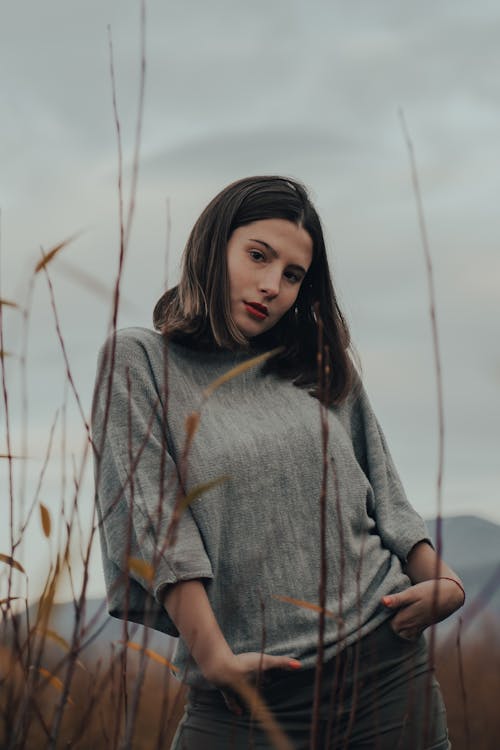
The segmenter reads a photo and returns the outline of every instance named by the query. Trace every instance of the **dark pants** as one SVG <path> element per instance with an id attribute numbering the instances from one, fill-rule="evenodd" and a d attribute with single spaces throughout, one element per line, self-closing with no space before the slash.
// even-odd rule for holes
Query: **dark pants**
<path id="1" fill-rule="evenodd" d="M 405 641 L 395 634 L 387 620 L 372 633 L 345 649 L 324 665 L 317 741 L 314 750 L 450 750 L 445 710 L 439 686 L 428 666 L 426 641 L 422 635 L 416 642 Z M 248 713 L 238 717 L 229 711 L 220 692 L 191 688 L 185 713 L 170 750 L 247 750 L 269 750 L 274 747 L 268 736 Z M 282 673 L 261 689 L 261 694 L 279 725 L 297 750 L 310 749 L 315 669 Z"/>

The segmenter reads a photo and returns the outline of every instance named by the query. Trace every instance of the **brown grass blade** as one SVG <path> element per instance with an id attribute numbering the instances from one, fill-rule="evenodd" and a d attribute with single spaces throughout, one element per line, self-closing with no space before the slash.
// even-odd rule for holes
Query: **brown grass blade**
<path id="1" fill-rule="evenodd" d="M 77 284 L 91 294 L 107 303 L 113 298 L 114 290 L 109 287 L 98 278 L 85 270 L 76 266 L 74 263 L 70 262 L 65 258 L 59 257 L 57 264 L 57 273 L 61 273 L 72 282 Z M 138 308 L 130 299 L 126 298 L 120 293 L 120 309 L 128 311 L 132 313 L 136 313 Z"/>
<path id="2" fill-rule="evenodd" d="M 54 630 L 47 628 L 35 627 L 34 632 L 49 638 L 59 645 L 62 649 L 68 652 L 72 649 L 71 648 L 68 642 Z M 76 664 L 86 671 L 88 671 L 84 664 L 80 660 L 76 659 L 75 662 Z"/>
<path id="3" fill-rule="evenodd" d="M 61 571 L 60 558 L 58 554 L 54 570 L 47 583 L 43 593 L 39 600 L 36 622 L 42 622 L 45 628 L 53 606 L 53 605 L 58 583 L 58 581 Z"/>
<path id="4" fill-rule="evenodd" d="M 13 356 L 11 352 L 0 350 L 0 358 L 6 358 L 12 356 Z"/>
<path id="5" fill-rule="evenodd" d="M 205 492 L 218 485 L 230 479 L 230 475 L 222 475 L 222 476 L 195 486 L 184 496 L 179 504 L 179 514 L 181 514 L 188 506 Z"/>
<path id="6" fill-rule="evenodd" d="M 54 594 L 53 587 L 54 589 L 52 582 L 49 586 L 47 594 L 39 599 L 38 606 L 37 617 L 37 621 L 47 622 L 53 605 L 53 598 Z"/>
<path id="7" fill-rule="evenodd" d="M 127 647 L 131 649 L 139 652 L 143 652 L 151 659 L 162 665 L 167 667 L 175 672 L 179 672 L 179 668 L 174 665 L 168 660 L 153 650 L 148 648 L 143 648 L 141 645 L 134 642 L 127 641 L 126 643 Z"/>
<path id="8" fill-rule="evenodd" d="M 51 249 L 48 253 L 44 253 L 43 258 L 39 261 L 35 267 L 35 274 L 44 268 L 56 255 L 61 250 L 69 244 L 77 237 L 81 234 L 80 232 L 74 234 L 68 238 L 59 243 L 53 247 Z"/>
<path id="9" fill-rule="evenodd" d="M 199 412 L 191 412 L 186 418 L 185 423 L 186 435 L 189 442 L 191 441 L 198 428 L 200 420 L 200 416 Z"/>
<path id="10" fill-rule="evenodd" d="M 151 564 L 137 558 L 129 557 L 128 562 L 129 567 L 132 571 L 149 581 L 153 580 L 154 574 L 154 568 Z"/>
<path id="11" fill-rule="evenodd" d="M 40 502 L 39 506 L 40 510 L 41 521 L 44 534 L 49 539 L 51 532 L 51 521 L 50 514 L 47 508 L 44 504 Z"/>
<path id="12" fill-rule="evenodd" d="M 19 308 L 19 305 L 16 303 L 12 301 L 2 298 L 0 298 L 0 305 L 16 308 Z"/>
<path id="13" fill-rule="evenodd" d="M 323 609 L 318 605 L 305 601 L 286 596 L 272 595 L 276 599 L 288 603 L 320 613 Z M 324 614 L 329 617 L 335 618 L 337 621 L 342 622 L 342 619 L 337 615 L 329 610 L 325 608 L 324 610 Z"/>
<path id="14" fill-rule="evenodd" d="M 22 565 L 10 556 L 0 553 L 0 562 L 3 562 L 18 570 L 26 575 L 26 572 Z"/>
<path id="15" fill-rule="evenodd" d="M 42 667 L 39 667 L 38 670 L 43 676 L 47 678 L 50 683 L 60 692 L 63 692 L 63 684 L 61 680 L 46 669 Z M 74 702 L 68 694 L 67 700 L 69 704 L 75 706 Z"/>
<path id="16" fill-rule="evenodd" d="M 43 629 L 45 628 L 36 627 L 34 631 L 35 632 L 48 637 L 57 643 L 66 651 L 70 651 L 70 646 L 68 642 L 61 636 L 54 631 L 50 629 Z"/>
<path id="17" fill-rule="evenodd" d="M 14 600 L 22 599 L 24 597 L 15 596 L 13 597 L 9 597 L 2 599 L 0 599 L 0 605 L 2 605 Z"/>
<path id="18" fill-rule="evenodd" d="M 273 747 L 279 750 L 293 750 L 294 746 L 280 727 L 272 713 L 255 688 L 244 680 L 240 680 L 231 686 L 242 698 L 247 705 L 253 717 L 259 722 L 270 738 Z"/>
<path id="19" fill-rule="evenodd" d="M 208 385 L 203 392 L 203 398 L 206 399 L 213 394 L 215 390 L 225 383 L 243 373 L 249 369 L 264 362 L 283 350 L 281 346 L 252 358 L 236 366 L 225 373 Z"/>

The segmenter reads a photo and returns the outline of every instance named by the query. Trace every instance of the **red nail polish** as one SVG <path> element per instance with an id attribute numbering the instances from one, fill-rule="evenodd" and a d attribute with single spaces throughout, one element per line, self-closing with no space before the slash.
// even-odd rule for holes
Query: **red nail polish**
<path id="1" fill-rule="evenodd" d="M 290 659 L 288 663 L 289 667 L 292 669 L 300 669 L 301 667 L 301 662 L 295 659 Z"/>

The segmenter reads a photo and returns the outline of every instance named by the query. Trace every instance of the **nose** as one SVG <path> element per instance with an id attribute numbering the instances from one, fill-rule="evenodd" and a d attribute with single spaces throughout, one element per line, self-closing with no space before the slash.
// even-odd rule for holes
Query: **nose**
<path id="1" fill-rule="evenodd" d="M 261 293 L 268 297 L 273 298 L 279 294 L 280 286 L 281 272 L 277 272 L 273 269 L 266 269 L 267 272 L 260 278 L 259 289 Z"/>

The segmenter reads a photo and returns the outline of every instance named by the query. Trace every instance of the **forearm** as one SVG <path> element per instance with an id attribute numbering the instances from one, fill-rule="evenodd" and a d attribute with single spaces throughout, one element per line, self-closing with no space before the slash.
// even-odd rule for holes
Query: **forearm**
<path id="1" fill-rule="evenodd" d="M 465 601 L 465 592 L 459 576 L 445 563 L 440 559 L 434 549 L 424 540 L 415 545 L 409 553 L 405 571 L 413 585 L 405 590 L 394 594 L 383 596 L 382 604 L 395 612 L 392 623 L 393 629 L 404 637 L 415 638 L 427 627 L 444 619 L 461 607 Z"/>
<path id="2" fill-rule="evenodd" d="M 210 680 L 213 671 L 222 661 L 231 659 L 233 654 L 219 626 L 203 585 L 200 580 L 188 580 L 179 582 L 168 588 L 163 600 L 164 605 L 190 652 L 206 679 Z"/>
<path id="3" fill-rule="evenodd" d="M 462 585 L 460 578 L 443 560 L 439 558 L 435 550 L 426 541 L 421 541 L 415 545 L 409 553 L 405 571 L 413 584 L 442 577 L 451 578 L 455 580 Z"/>

